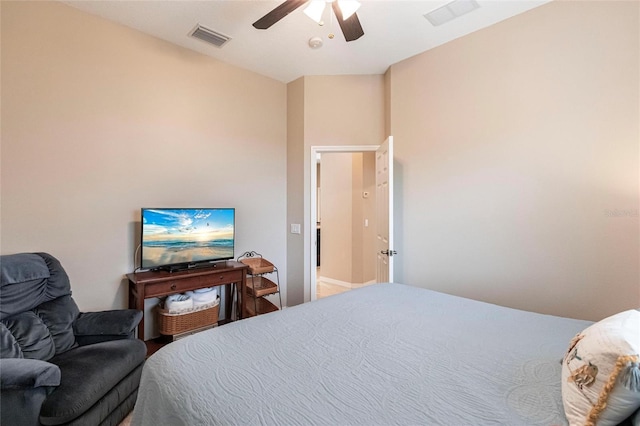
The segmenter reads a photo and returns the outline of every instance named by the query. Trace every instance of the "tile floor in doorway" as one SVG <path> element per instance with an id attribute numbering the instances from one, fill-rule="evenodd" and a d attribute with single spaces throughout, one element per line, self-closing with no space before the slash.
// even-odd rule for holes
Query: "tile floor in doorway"
<path id="1" fill-rule="evenodd" d="M 329 296 L 342 293 L 350 290 L 350 288 L 334 284 L 324 282 L 318 280 L 317 283 L 316 294 L 318 299 Z"/>

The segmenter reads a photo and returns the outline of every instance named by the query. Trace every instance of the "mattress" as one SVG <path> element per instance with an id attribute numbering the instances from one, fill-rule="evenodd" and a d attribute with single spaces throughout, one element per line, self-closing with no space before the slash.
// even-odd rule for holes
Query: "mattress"
<path id="1" fill-rule="evenodd" d="M 144 367 L 132 425 L 428 425 L 567 425 L 563 411 L 560 386 L 561 360 L 572 337 L 592 322 L 521 311 L 405 285 L 391 283 L 374 285 L 269 314 L 242 320 L 188 337 L 166 346 L 149 358 Z"/>

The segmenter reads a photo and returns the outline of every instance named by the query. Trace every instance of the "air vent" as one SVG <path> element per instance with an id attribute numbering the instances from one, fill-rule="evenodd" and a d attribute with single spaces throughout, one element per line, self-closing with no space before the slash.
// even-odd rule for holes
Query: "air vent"
<path id="1" fill-rule="evenodd" d="M 192 31 L 191 36 L 199 39 L 213 45 L 217 47 L 221 47 L 228 42 L 231 38 L 227 36 L 202 26 L 200 24 Z"/>

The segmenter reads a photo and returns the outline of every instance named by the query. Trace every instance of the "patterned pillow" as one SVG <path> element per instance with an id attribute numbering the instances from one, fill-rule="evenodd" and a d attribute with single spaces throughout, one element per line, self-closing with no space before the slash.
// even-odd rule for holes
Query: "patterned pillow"
<path id="1" fill-rule="evenodd" d="M 562 374 L 562 396 L 566 417 L 571 425 L 582 425 L 615 426 L 633 414 L 640 406 L 640 311 L 630 310 L 609 317 L 592 325 L 574 337 L 563 359 Z"/>

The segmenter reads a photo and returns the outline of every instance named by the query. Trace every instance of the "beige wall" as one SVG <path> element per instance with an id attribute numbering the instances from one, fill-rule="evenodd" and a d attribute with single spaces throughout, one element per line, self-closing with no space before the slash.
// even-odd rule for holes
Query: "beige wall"
<path id="1" fill-rule="evenodd" d="M 384 129 L 384 77 L 380 75 L 348 75 L 344 76 L 305 76 L 305 146 L 313 146 L 374 145 L 380 144 L 384 139 L 383 133 Z"/>
<path id="2" fill-rule="evenodd" d="M 311 270 L 309 259 L 316 247 L 312 245 L 312 232 L 316 233 L 315 224 L 312 230 L 304 218 L 310 218 L 311 146 L 377 145 L 384 140 L 384 75 L 370 75 L 364 76 L 348 75 L 346 76 L 307 76 L 288 84 L 288 92 L 295 91 L 296 97 L 302 104 L 302 112 L 292 112 L 291 108 L 300 108 L 300 103 L 288 105 L 289 117 L 295 115 L 297 123 L 289 123 L 289 126 L 303 126 L 303 140 L 289 138 L 289 147 L 287 160 L 288 168 L 295 172 L 287 176 L 287 180 L 293 180 L 302 184 L 302 193 L 297 185 L 290 185 L 287 193 L 290 212 L 302 210 L 303 218 L 298 222 L 299 216 L 292 214 L 287 218 L 288 223 L 301 223 L 303 227 L 304 239 L 294 239 L 290 237 L 288 246 L 289 260 L 295 259 L 304 263 L 304 271 L 289 271 L 288 278 L 290 282 L 289 291 L 302 294 L 304 298 L 288 299 L 289 306 L 310 300 L 310 277 L 303 272 Z M 299 163 L 303 165 L 303 169 L 298 168 Z M 293 142 L 298 147 L 290 147 Z M 298 85 L 303 84 L 302 90 Z"/>
<path id="3" fill-rule="evenodd" d="M 57 2 L 2 2 L 2 164 L 1 250 L 3 254 L 25 251 L 48 251 L 60 259 L 70 276 L 75 299 L 83 310 L 118 308 L 126 306 L 126 281 L 121 277 L 134 269 L 134 251 L 138 240 L 140 208 L 144 206 L 211 207 L 223 206 L 236 207 L 237 235 L 236 256 L 246 250 L 258 250 L 284 270 L 286 266 L 286 85 L 265 77 L 248 72 L 82 12 Z M 280 275 L 282 285 L 286 293 L 286 274 Z"/>
<path id="4" fill-rule="evenodd" d="M 396 226 L 400 225 L 396 280 L 441 291 L 540 312 L 595 320 L 620 310 L 640 306 L 639 246 L 639 14 L 640 2 L 553 2 L 390 67 L 390 96 L 391 126 L 401 181 L 395 192 L 401 201 L 396 212 Z"/>
<path id="5" fill-rule="evenodd" d="M 352 249 L 353 255 L 353 265 L 351 283 L 358 284 L 364 284 L 376 280 L 376 223 L 375 180 L 375 152 L 361 152 L 352 154 L 352 196 L 353 214 L 352 218 L 353 236 L 353 245 Z M 368 195 L 365 199 L 364 195 L 365 191 Z"/>
<path id="6" fill-rule="evenodd" d="M 300 224 L 303 230 L 305 225 L 304 172 L 304 160 L 305 156 L 304 147 L 304 101 L 305 97 L 304 86 L 304 77 L 287 84 L 287 224 Z M 287 277 L 289 285 L 286 305 L 291 306 L 304 303 L 304 277 L 305 263 L 308 268 L 309 260 L 305 258 L 303 250 L 304 234 L 297 234 L 287 233 Z"/>
<path id="7" fill-rule="evenodd" d="M 363 250 L 364 230 L 363 219 L 364 215 L 362 194 L 363 190 L 363 154 L 360 152 L 351 154 L 352 166 L 351 168 L 352 172 L 351 200 L 352 210 L 352 216 L 351 220 L 353 233 L 352 236 L 352 269 L 350 283 L 363 283 Z M 374 251 L 376 247 L 372 246 L 370 250 Z"/>
<path id="8" fill-rule="evenodd" d="M 535 311 L 593 319 L 640 304 L 638 235 L 639 107 L 639 2 L 554 2 L 392 66 L 385 76 L 312 76 L 284 85 L 53 2 L 2 2 L 2 11 L 1 252 L 47 250 L 60 257 L 74 282 L 74 295 L 83 309 L 121 307 L 127 301 L 122 274 L 132 270 L 140 206 L 228 205 L 238 208 L 238 250 L 260 250 L 282 268 L 289 306 L 310 299 L 304 270 L 311 252 L 310 205 L 310 146 L 378 144 L 390 133 L 396 141 L 396 280 Z M 301 223 L 303 235 L 285 234 L 289 223 Z"/>
<path id="9" fill-rule="evenodd" d="M 354 210 L 358 208 L 353 204 L 354 183 L 352 153 L 327 153 L 322 155 L 321 162 L 321 208 L 322 212 L 321 231 L 321 277 L 326 278 L 348 284 L 352 283 L 355 259 L 354 254 L 354 245 L 358 245 L 355 240 L 357 231 L 353 224 Z"/>

